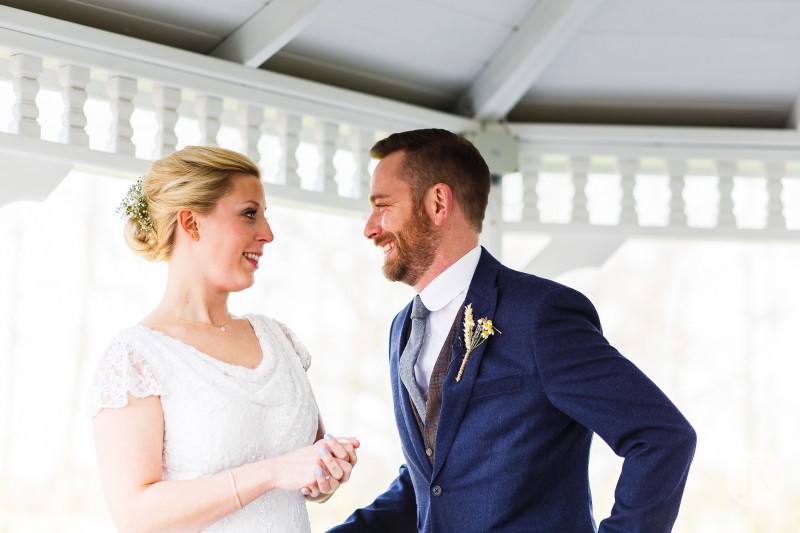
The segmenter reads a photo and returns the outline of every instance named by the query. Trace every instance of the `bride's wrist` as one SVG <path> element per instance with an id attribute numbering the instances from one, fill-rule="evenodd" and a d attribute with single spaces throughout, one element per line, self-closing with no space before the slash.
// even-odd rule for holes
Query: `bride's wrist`
<path id="1" fill-rule="evenodd" d="M 268 492 L 277 488 L 276 471 L 275 459 L 271 458 L 262 461 L 258 463 L 259 468 L 258 471 L 258 477 L 260 481 L 260 488 L 262 493 Z"/>

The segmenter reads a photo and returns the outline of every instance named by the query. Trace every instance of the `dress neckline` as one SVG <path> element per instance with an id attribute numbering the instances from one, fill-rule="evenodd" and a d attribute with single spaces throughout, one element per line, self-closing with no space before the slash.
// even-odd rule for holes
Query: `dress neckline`
<path id="1" fill-rule="evenodd" d="M 240 318 L 246 320 L 256 337 L 261 353 L 261 359 L 255 367 L 250 367 L 226 362 L 203 351 L 193 345 L 163 331 L 159 329 L 153 328 L 140 323 L 135 326 L 142 328 L 161 337 L 165 338 L 184 347 L 202 357 L 225 368 L 241 369 L 247 371 L 254 372 L 260 369 L 264 364 L 266 360 L 265 345 L 255 323 L 249 313 L 233 319 Z"/>

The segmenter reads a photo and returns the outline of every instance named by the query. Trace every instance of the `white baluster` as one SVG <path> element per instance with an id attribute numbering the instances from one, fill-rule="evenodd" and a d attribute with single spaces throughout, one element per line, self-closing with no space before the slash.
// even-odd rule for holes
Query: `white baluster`
<path id="1" fill-rule="evenodd" d="M 135 156 L 135 146 L 132 141 L 133 131 L 130 119 L 134 109 L 133 100 L 137 91 L 137 80 L 121 76 L 111 76 L 108 81 L 108 89 L 112 119 L 110 131 L 110 138 L 107 145 L 107 150 L 113 153 Z"/>
<path id="2" fill-rule="evenodd" d="M 540 222 L 540 213 L 538 207 L 538 196 L 537 187 L 539 179 L 541 160 L 540 156 L 528 156 L 523 159 L 524 168 L 522 169 L 523 199 L 522 221 Z"/>
<path id="3" fill-rule="evenodd" d="M 571 222 L 581 224 L 589 222 L 589 215 L 587 203 L 586 189 L 591 162 L 590 157 L 586 156 L 572 156 L 570 159 L 570 165 L 572 176 L 572 181 L 574 189 Z"/>
<path id="4" fill-rule="evenodd" d="M 153 101 L 155 112 L 157 127 L 154 147 L 152 155 L 154 159 L 158 159 L 172 153 L 176 150 L 178 139 L 175 131 L 175 127 L 179 118 L 178 109 L 182 99 L 182 91 L 178 88 L 161 85 L 155 85 L 153 92 Z"/>
<path id="5" fill-rule="evenodd" d="M 669 220 L 668 225 L 674 227 L 685 227 L 687 223 L 686 207 L 683 195 L 685 187 L 688 164 L 687 159 L 671 159 L 667 161 L 667 169 L 669 180 L 670 197 L 669 210 Z"/>
<path id="6" fill-rule="evenodd" d="M 299 164 L 296 153 L 300 142 L 300 132 L 302 128 L 302 120 L 299 115 L 284 113 L 279 113 L 276 122 L 279 140 L 282 150 L 281 160 L 279 164 L 279 179 L 281 183 L 295 187 L 300 188 L 300 178 L 297 172 Z"/>
<path id="7" fill-rule="evenodd" d="M 195 111 L 197 115 L 198 125 L 200 133 L 200 144 L 207 146 L 217 146 L 217 135 L 221 126 L 220 117 L 223 107 L 221 98 L 215 96 L 205 95 L 199 95 L 196 100 Z"/>
<path id="8" fill-rule="evenodd" d="M 59 135 L 59 141 L 68 144 L 89 147 L 89 136 L 85 130 L 87 119 L 84 110 L 84 106 L 88 96 L 86 88 L 90 81 L 90 72 L 87 67 L 72 65 L 62 65 L 59 69 L 59 82 L 61 86 L 61 92 L 65 107 L 62 117 L 63 128 Z"/>
<path id="9" fill-rule="evenodd" d="M 42 58 L 24 54 L 13 54 L 10 58 L 9 67 L 13 78 L 12 87 L 15 95 L 15 99 L 12 109 L 12 119 L 9 125 L 9 132 L 16 134 L 38 138 L 41 134 L 41 128 L 37 121 L 39 114 L 36 98 L 40 88 L 38 78 L 42 71 Z"/>
<path id="10" fill-rule="evenodd" d="M 737 162 L 732 160 L 720 160 L 716 162 L 718 181 L 718 188 L 720 196 L 719 202 L 718 227 L 736 227 L 736 218 L 734 213 L 733 190 L 733 179 L 737 169 Z"/>
<path id="11" fill-rule="evenodd" d="M 369 195 L 371 177 L 369 171 L 369 164 L 371 160 L 370 151 L 374 143 L 375 136 L 373 131 L 359 128 L 354 128 L 350 141 L 350 148 L 352 152 L 355 164 L 355 173 L 352 185 L 351 196 L 358 198 L 367 198 Z"/>
<path id="12" fill-rule="evenodd" d="M 782 193 L 783 189 L 782 179 L 786 176 L 786 166 L 784 162 L 767 162 L 765 165 L 765 171 L 767 182 L 767 191 L 768 195 L 767 210 L 767 228 L 774 229 L 785 229 L 786 225 L 786 220 L 783 211 Z"/>
<path id="13" fill-rule="evenodd" d="M 264 121 L 264 111 L 262 107 L 248 104 L 240 102 L 237 112 L 237 121 L 239 128 L 242 141 L 242 151 L 255 162 L 259 164 L 260 158 L 258 147 L 261 137 L 261 127 Z"/>
<path id="14" fill-rule="evenodd" d="M 637 176 L 639 168 L 639 162 L 638 158 L 623 157 L 618 160 L 620 178 L 620 184 L 622 195 L 621 200 L 619 225 L 637 225 L 639 224 L 634 193 L 637 182 Z"/>
<path id="15" fill-rule="evenodd" d="M 325 122 L 320 122 L 315 125 L 314 137 L 316 145 L 319 152 L 320 160 L 317 170 L 317 189 L 336 194 L 338 189 L 335 179 L 336 169 L 333 162 L 337 147 L 339 131 L 339 125 L 335 123 Z"/>

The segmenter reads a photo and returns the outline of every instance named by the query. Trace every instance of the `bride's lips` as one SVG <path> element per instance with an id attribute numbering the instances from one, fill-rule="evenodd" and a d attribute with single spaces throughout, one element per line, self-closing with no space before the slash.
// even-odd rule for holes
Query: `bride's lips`
<path id="1" fill-rule="evenodd" d="M 259 262 L 261 255 L 260 253 L 252 252 L 243 252 L 243 256 L 248 263 L 256 269 L 259 267 Z"/>

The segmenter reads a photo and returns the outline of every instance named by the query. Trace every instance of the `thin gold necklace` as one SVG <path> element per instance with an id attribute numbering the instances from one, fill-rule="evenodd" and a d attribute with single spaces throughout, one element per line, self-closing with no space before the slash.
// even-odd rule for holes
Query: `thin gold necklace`
<path id="1" fill-rule="evenodd" d="M 220 332 L 225 332 L 228 330 L 224 327 L 234 320 L 229 312 L 228 316 L 228 320 L 222 324 L 218 325 L 211 323 L 212 322 L 199 321 L 188 319 L 178 317 L 178 320 L 196 323 L 214 327 L 215 328 L 219 328 Z"/>

